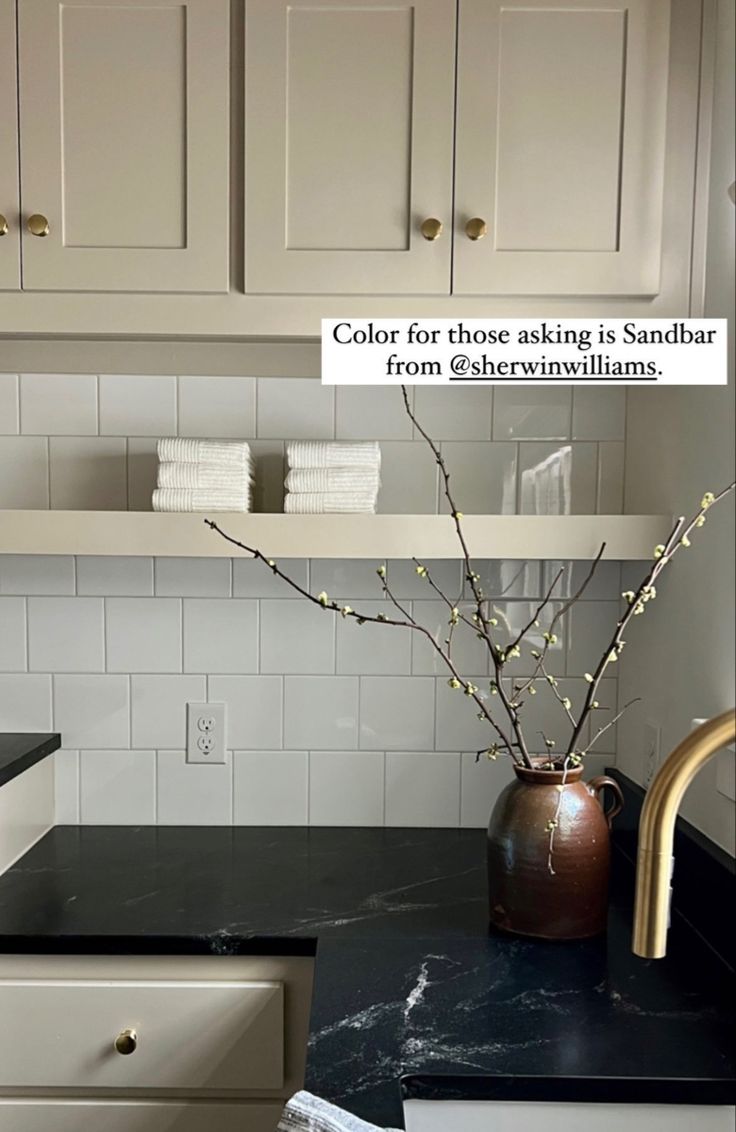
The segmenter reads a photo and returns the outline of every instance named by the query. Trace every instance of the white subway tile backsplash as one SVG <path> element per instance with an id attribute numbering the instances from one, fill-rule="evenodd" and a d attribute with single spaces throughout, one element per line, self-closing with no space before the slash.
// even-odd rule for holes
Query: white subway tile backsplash
<path id="1" fill-rule="evenodd" d="M 401 389 L 391 386 L 336 386 L 336 435 L 338 439 L 354 440 L 412 440 L 413 425 L 405 409 Z M 414 390 L 410 388 L 409 393 L 411 398 Z"/>
<path id="2" fill-rule="evenodd" d="M 44 594 L 75 594 L 75 563 L 73 557 L 57 555 L 0 555 L 0 593 L 21 595 Z"/>
<path id="3" fill-rule="evenodd" d="M 459 511 L 468 514 L 512 514 L 516 511 L 517 450 L 515 444 L 492 442 L 450 442 L 442 442 L 441 450 L 451 476 L 450 484 L 455 505 Z M 440 486 L 440 511 L 449 512 L 449 505 Z"/>
<path id="4" fill-rule="evenodd" d="M 173 558 L 156 558 L 155 563 L 155 592 L 157 596 L 208 597 L 229 597 L 231 592 L 231 560 L 214 558 Z"/>
<path id="5" fill-rule="evenodd" d="M 382 826 L 384 819 L 384 752 L 368 751 L 311 751 L 309 758 L 309 824 L 320 826 Z"/>
<path id="6" fill-rule="evenodd" d="M 178 378 L 178 436 L 251 439 L 255 435 L 256 380 L 250 377 L 214 376 L 184 376 Z"/>
<path id="7" fill-rule="evenodd" d="M 265 598 L 286 598 L 298 596 L 288 584 L 276 575 L 261 561 L 246 557 L 232 559 L 233 575 L 233 596 L 238 597 Z M 303 588 L 309 588 L 309 562 L 303 559 L 280 559 L 278 565 L 291 579 Z"/>
<path id="8" fill-rule="evenodd" d="M 420 385 L 415 388 L 414 412 L 419 425 L 434 441 L 451 440 L 491 440 L 492 403 L 494 394 L 491 387 L 468 387 L 428 385 Z M 421 435 L 417 430 L 415 438 L 420 439 Z"/>
<path id="9" fill-rule="evenodd" d="M 608 386 L 578 386 L 573 391 L 572 438 L 576 440 L 623 440 L 625 435 L 626 395 L 626 387 Z"/>
<path id="10" fill-rule="evenodd" d="M 99 375 L 99 431 L 101 435 L 124 436 L 146 436 L 163 437 L 177 434 L 176 377 L 165 375 Z"/>
<path id="11" fill-rule="evenodd" d="M 35 597 L 28 597 L 28 632 L 29 668 L 34 671 L 101 673 L 105 666 L 103 599 L 98 597 Z"/>
<path id="12" fill-rule="evenodd" d="M 284 681 L 284 743 L 288 749 L 355 749 L 358 745 L 359 679 L 352 676 L 285 676 Z"/>
<path id="13" fill-rule="evenodd" d="M 0 672 L 24 672 L 27 667 L 26 642 L 26 599 L 22 597 L 9 597 L 0 597 Z"/>
<path id="14" fill-rule="evenodd" d="M 45 509 L 49 507 L 48 456 L 48 440 L 43 437 L 21 436 L 0 436 L 0 509 Z"/>
<path id="15" fill-rule="evenodd" d="M 606 602 L 580 600 L 567 612 L 568 636 L 567 673 L 571 676 L 580 677 L 587 671 L 592 672 L 601 658 L 612 637 L 619 615 L 619 602 L 612 601 Z"/>
<path id="16" fill-rule="evenodd" d="M 6 674 L 0 673 L 0 731 L 7 732 L 22 731 L 34 731 L 47 732 L 52 730 L 52 695 L 50 675 L 23 673 Z"/>
<path id="17" fill-rule="evenodd" d="M 381 481 L 377 504 L 377 512 L 386 514 L 437 513 L 437 501 L 438 470 L 434 456 L 426 445 L 410 441 L 387 441 L 381 443 L 382 458 Z"/>
<path id="18" fill-rule="evenodd" d="M 19 433 L 19 411 L 18 374 L 0 374 L 0 435 L 12 435 Z"/>
<path id="19" fill-rule="evenodd" d="M 335 671 L 335 614 L 305 600 L 293 599 L 278 601 L 267 600 L 260 603 L 260 668 L 263 673 L 330 674 Z"/>
<path id="20" fill-rule="evenodd" d="M 131 689 L 132 745 L 136 748 L 173 749 L 184 749 L 186 745 L 186 706 L 188 702 L 206 702 L 206 677 L 202 675 L 131 675 L 130 679 Z"/>
<path id="21" fill-rule="evenodd" d="M 224 702 L 227 707 L 227 723 L 226 746 L 231 749 L 264 751 L 280 749 L 282 744 L 283 696 L 283 681 L 281 676 L 259 675 L 242 676 L 226 675 L 211 675 L 208 679 L 208 699 L 213 702 Z"/>
<path id="22" fill-rule="evenodd" d="M 50 481 L 50 500 L 52 509 L 71 510 L 127 510 L 127 475 L 126 442 L 123 438 L 70 436 L 52 436 L 49 441 Z"/>
<path id="23" fill-rule="evenodd" d="M 455 752 L 413 751 L 390 751 L 386 753 L 386 810 L 385 825 L 393 827 L 458 827 L 460 820 L 460 754 Z"/>
<path id="24" fill-rule="evenodd" d="M 536 680 L 537 694 L 533 697 L 528 696 L 523 710 L 524 727 L 530 754 L 546 754 L 545 739 L 551 739 L 555 744 L 555 750 L 565 750 L 569 742 L 572 728 L 562 705 L 555 696 L 553 690 L 545 680 Z M 571 709 L 573 716 L 577 719 L 589 685 L 582 679 L 558 679 L 556 690 L 561 698 L 569 697 L 572 705 Z M 587 741 L 588 731 L 586 727 L 581 737 L 582 743 Z"/>
<path id="25" fill-rule="evenodd" d="M 226 763 L 213 765 L 187 763 L 184 751 L 158 751 L 156 765 L 157 822 L 162 825 L 230 825 L 232 817 L 232 757 L 228 754 Z"/>
<path id="26" fill-rule="evenodd" d="M 158 462 L 155 439 L 144 437 L 132 437 L 127 439 L 127 481 L 128 511 L 152 511 L 152 493 L 156 487 Z"/>
<path id="27" fill-rule="evenodd" d="M 79 772 L 79 752 L 74 750 L 59 749 L 53 754 L 54 766 L 55 823 L 59 825 L 64 824 L 79 824 L 80 818 L 79 795 L 80 791 Z"/>
<path id="28" fill-rule="evenodd" d="M 499 559 L 497 560 L 476 560 L 473 564 L 475 571 L 479 576 L 478 584 L 484 596 L 499 598 L 539 598 L 546 592 L 543 582 L 542 571 L 544 563 L 537 561 L 528 561 Z M 467 598 L 472 598 L 472 588 L 466 579 L 464 592 Z"/>
<path id="29" fill-rule="evenodd" d="M 184 598 L 184 671 L 189 672 L 212 673 L 249 673 L 258 671 L 258 602 L 239 599 Z"/>
<path id="30" fill-rule="evenodd" d="M 501 792 L 515 778 L 511 761 L 508 757 L 500 756 L 495 762 L 482 755 L 479 759 L 475 752 L 463 752 L 461 756 L 461 790 L 460 825 L 464 828 L 487 828 L 492 810 Z"/>
<path id="31" fill-rule="evenodd" d="M 451 750 L 476 750 L 489 747 L 497 738 L 489 723 L 478 719 L 479 709 L 475 702 L 460 689 L 452 689 L 448 684 L 449 675 L 436 680 L 436 745 L 438 749 Z M 482 697 L 500 722 L 503 716 L 489 690 L 489 676 L 463 673 L 464 677 L 477 686 Z"/>
<path id="32" fill-rule="evenodd" d="M 155 822 L 155 752 L 138 750 L 85 750 L 80 752 L 80 792 L 82 824 L 151 824 Z"/>
<path id="33" fill-rule="evenodd" d="M 364 560 L 313 559 L 310 564 L 311 584 L 311 591 L 314 595 L 325 591 L 331 598 L 353 602 L 360 598 L 380 599 L 382 595 L 380 579 L 376 572 L 380 561 Z M 236 568 L 242 565 L 238 560 Z"/>
<path id="34" fill-rule="evenodd" d="M 87 556 L 79 556 L 76 560 L 77 594 L 82 595 L 119 596 L 153 596 L 153 559 L 146 557 L 123 556 L 119 557 Z"/>
<path id="35" fill-rule="evenodd" d="M 46 436 L 73 436 L 96 435 L 98 430 L 97 415 L 97 377 L 92 375 L 48 374 L 20 374 L 20 421 L 22 433 Z"/>
<path id="36" fill-rule="evenodd" d="M 128 672 L 169 673 L 181 671 L 182 655 L 181 601 L 173 598 L 129 597 L 111 597 L 106 600 L 106 667 L 109 672 Z"/>
<path id="37" fill-rule="evenodd" d="M 624 705 L 618 705 L 618 681 L 614 678 L 605 678 L 600 682 L 596 696 L 599 707 L 593 711 L 590 729 L 590 741 L 603 728 L 608 727 L 592 747 L 592 753 L 586 760 L 586 766 L 593 766 L 593 773 L 602 773 L 603 768 L 600 764 L 596 767 L 590 761 L 594 756 L 609 764 L 617 749 L 617 725 L 606 727 Z M 628 710 L 636 711 L 641 705 L 632 705 Z"/>
<path id="38" fill-rule="evenodd" d="M 308 752 L 287 750 L 266 752 L 238 751 L 234 752 L 233 805 L 233 822 L 237 825 L 261 825 L 265 826 L 292 825 L 306 825 L 308 818 Z"/>
<path id="39" fill-rule="evenodd" d="M 570 437 L 571 423 L 571 387 L 555 386 L 547 388 L 536 386 L 496 386 L 494 393 L 494 413 L 493 434 L 494 440 L 564 440 Z"/>
<path id="40" fill-rule="evenodd" d="M 527 627 L 531 625 L 520 646 L 521 656 L 511 658 L 504 664 L 504 674 L 513 678 L 531 675 L 535 669 L 537 661 L 532 655 L 532 649 L 540 654 L 545 644 L 544 633 L 555 639 L 548 643 L 545 665 L 546 671 L 552 675 L 565 675 L 566 618 L 561 616 L 553 626 L 552 622 L 560 609 L 560 602 L 550 602 L 540 611 L 538 602 L 515 601 L 511 602 L 493 601 L 490 606 L 490 613 L 499 623 L 491 629 L 492 639 L 503 648 L 510 646 Z M 535 619 L 540 624 L 534 625 Z"/>
<path id="41" fill-rule="evenodd" d="M 434 718 L 435 681 L 428 677 L 397 677 L 367 676 L 360 679 L 360 745 L 362 749 L 405 750 L 419 750 L 432 749 L 435 741 Z"/>
<path id="42" fill-rule="evenodd" d="M 522 442 L 519 446 L 519 514 L 593 514 L 596 510 L 597 446 L 593 443 L 557 444 Z"/>
<path id="43" fill-rule="evenodd" d="M 130 745 L 130 722 L 129 677 L 125 675 L 89 674 L 54 674 L 54 728 L 61 733 L 63 747 L 74 749 L 124 749 Z"/>
<path id="44" fill-rule="evenodd" d="M 598 484 L 596 506 L 597 512 L 601 514 L 620 514 L 623 509 L 624 487 L 624 442 L 601 442 L 599 446 Z"/>
<path id="45" fill-rule="evenodd" d="M 275 381 L 264 379 L 258 382 L 257 435 L 259 439 L 291 440 L 296 439 L 330 439 L 334 437 L 335 417 L 335 396 L 333 387 L 323 386 L 318 379 L 291 378 Z"/>
<path id="46" fill-rule="evenodd" d="M 340 674 L 371 675 L 393 674 L 406 675 L 412 671 L 412 641 L 415 631 L 405 628 L 369 623 L 359 624 L 355 618 L 336 615 L 336 670 Z M 363 599 L 357 603 L 356 611 L 361 614 L 374 617 L 380 614 L 391 618 L 403 619 L 402 615 L 388 601 L 371 601 Z"/>
<path id="47" fill-rule="evenodd" d="M 467 673 L 488 670 L 488 650 L 484 643 L 478 639 L 476 629 L 460 620 L 453 630 L 451 638 L 451 658 L 460 673 Z M 447 652 L 446 642 L 450 631 L 450 610 L 443 601 L 414 601 L 413 614 L 415 621 L 429 630 L 435 643 Z M 416 675 L 444 675 L 449 678 L 450 672 L 440 654 L 423 634 L 412 632 L 412 672 Z M 458 607 L 462 615 L 472 620 L 473 607 L 465 603 Z"/>
<path id="48" fill-rule="evenodd" d="M 562 566 L 564 573 L 555 584 L 552 593 L 553 597 L 569 598 L 580 591 L 582 585 L 590 575 L 593 563 L 586 561 L 549 561 L 544 564 L 544 592 L 547 594 Z M 603 561 L 598 563 L 583 591 L 580 600 L 618 600 L 622 589 L 621 580 L 621 563 L 614 561 Z"/>

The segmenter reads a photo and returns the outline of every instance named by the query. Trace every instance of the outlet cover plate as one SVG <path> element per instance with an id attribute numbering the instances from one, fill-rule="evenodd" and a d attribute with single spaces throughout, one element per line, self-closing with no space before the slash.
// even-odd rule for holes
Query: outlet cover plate
<path id="1" fill-rule="evenodd" d="M 201 764 L 224 764 L 226 760 L 226 705 L 222 703 L 187 703 L 187 762 Z"/>
<path id="2" fill-rule="evenodd" d="M 731 801 L 736 801 L 736 746 L 730 745 L 722 751 L 717 753 L 715 757 L 716 763 L 716 790 Z M 704 723 L 706 719 L 692 719 L 692 730 Z"/>

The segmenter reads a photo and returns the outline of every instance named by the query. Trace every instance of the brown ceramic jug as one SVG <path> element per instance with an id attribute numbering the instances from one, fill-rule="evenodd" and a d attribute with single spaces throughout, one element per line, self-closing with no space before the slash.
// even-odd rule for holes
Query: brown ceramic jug
<path id="1" fill-rule="evenodd" d="M 618 782 L 604 775 L 585 783 L 581 780 L 582 766 L 562 771 L 515 766 L 516 779 L 503 790 L 494 808 L 488 830 L 489 913 L 491 926 L 517 934 L 553 940 L 570 940 L 590 937 L 605 931 L 607 917 L 611 821 L 623 808 L 623 797 Z M 616 797 L 613 807 L 605 814 L 599 797 L 607 786 Z M 551 849 L 548 823 L 556 821 Z"/>

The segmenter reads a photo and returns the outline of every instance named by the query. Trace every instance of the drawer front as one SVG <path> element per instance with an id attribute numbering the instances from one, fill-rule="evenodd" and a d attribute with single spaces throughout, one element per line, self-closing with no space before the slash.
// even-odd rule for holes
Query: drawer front
<path id="1" fill-rule="evenodd" d="M 244 1104 L 195 1104 L 128 1102 L 99 1103 L 91 1101 L 41 1101 L 11 1100 L 0 1104 L 0 1132 L 103 1132 L 163 1132 L 275 1132 L 282 1109 L 280 1105 Z"/>
<path id="2" fill-rule="evenodd" d="M 43 1088 L 180 1089 L 198 1093 L 208 1090 L 279 1090 L 283 1084 L 283 986 L 280 982 L 46 981 L 7 980 L 0 983 L 0 1088 Z M 123 1055 L 114 1048 L 117 1036 L 127 1030 L 135 1031 L 135 1052 Z"/>

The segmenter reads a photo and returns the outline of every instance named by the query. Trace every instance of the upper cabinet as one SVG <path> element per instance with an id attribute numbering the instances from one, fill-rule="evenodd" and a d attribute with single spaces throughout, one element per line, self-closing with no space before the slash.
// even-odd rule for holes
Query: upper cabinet
<path id="1" fill-rule="evenodd" d="M 246 108 L 245 269 L 246 291 L 278 293 L 449 294 L 452 240 L 452 181 L 456 0 L 246 0 L 245 104 Z"/>
<path id="2" fill-rule="evenodd" d="M 0 291 L 18 289 L 20 285 L 20 240 L 18 219 L 20 210 L 18 175 L 18 147 L 16 101 L 17 94 L 15 0 L 0 0 Z"/>
<path id="3" fill-rule="evenodd" d="M 455 187 L 456 218 L 453 291 L 464 294 L 523 295 L 654 295 L 659 292 L 669 47 L 669 0 L 630 0 L 619 6 L 607 0 L 475 0 L 460 0 Z"/>
<path id="4" fill-rule="evenodd" d="M 225 0 L 187 0 L 165 4 L 152 0 L 18 0 L 18 46 L 21 149 L 22 284 L 25 291 L 226 291 L 228 286 L 229 134 L 229 3 Z M 9 0 L 1 0 L 4 16 L 11 19 Z"/>

